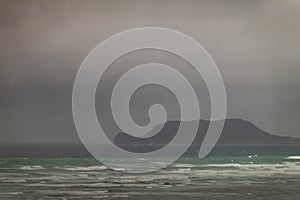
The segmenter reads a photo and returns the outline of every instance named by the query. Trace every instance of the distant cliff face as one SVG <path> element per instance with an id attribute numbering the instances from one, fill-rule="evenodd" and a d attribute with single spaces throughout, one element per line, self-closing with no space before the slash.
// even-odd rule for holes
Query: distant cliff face
<path id="1" fill-rule="evenodd" d="M 225 121 L 223 130 L 217 144 L 223 144 L 241 145 L 245 144 L 252 145 L 264 144 L 268 145 L 277 144 L 300 144 L 300 140 L 295 138 L 283 137 L 272 135 L 260 129 L 250 122 L 244 120 L 238 119 L 226 119 Z M 137 138 L 129 135 L 125 133 L 119 133 L 114 139 L 114 143 L 124 149 L 134 152 L 148 152 L 156 150 L 168 144 L 174 137 L 178 129 L 180 122 L 178 121 L 172 121 L 165 123 L 163 129 L 158 133 L 154 135 L 155 129 L 147 134 L 150 137 L 144 138 Z M 193 142 L 193 148 L 200 148 L 200 144 L 201 145 L 208 128 L 209 121 L 204 120 L 200 120 L 197 135 Z M 183 123 L 193 123 L 191 122 L 181 122 Z M 215 123 L 211 121 L 212 125 Z"/>

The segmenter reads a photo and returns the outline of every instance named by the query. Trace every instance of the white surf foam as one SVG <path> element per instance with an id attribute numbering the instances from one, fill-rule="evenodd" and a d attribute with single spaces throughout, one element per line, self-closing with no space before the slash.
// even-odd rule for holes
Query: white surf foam
<path id="1" fill-rule="evenodd" d="M 40 165 L 33 165 L 31 166 L 23 166 L 19 168 L 22 170 L 39 170 L 46 169 Z"/>
<path id="2" fill-rule="evenodd" d="M 290 156 L 288 157 L 287 158 L 287 159 L 300 160 L 300 156 Z"/>
<path id="3" fill-rule="evenodd" d="M 22 195 L 25 193 L 21 192 L 3 192 L 5 193 L 0 193 L 2 195 Z"/>
<path id="4" fill-rule="evenodd" d="M 108 168 L 105 166 L 96 166 L 82 167 L 78 167 L 80 166 L 76 167 L 64 168 L 63 169 L 71 171 L 98 171 L 105 170 Z"/>

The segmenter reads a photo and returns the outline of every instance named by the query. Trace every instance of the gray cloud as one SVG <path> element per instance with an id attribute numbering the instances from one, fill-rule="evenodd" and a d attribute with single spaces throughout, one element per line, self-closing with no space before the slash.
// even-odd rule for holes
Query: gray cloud
<path id="1" fill-rule="evenodd" d="M 277 0 L 247 1 L 232 0 L 221 1 L 118 1 L 1 1 L 0 12 L 0 88 L 1 92 L 0 107 L 1 111 L 0 142 L 79 142 L 72 120 L 71 105 L 72 85 L 77 71 L 82 61 L 91 49 L 100 42 L 111 35 L 130 28 L 152 26 L 171 28 L 190 35 L 204 46 L 217 63 L 223 76 L 228 96 L 228 117 L 243 118 L 274 134 L 294 136 L 299 137 L 298 126 L 300 119 L 300 91 L 299 87 L 300 61 L 299 39 L 300 31 L 299 21 L 300 17 L 300 1 L 281 1 Z M 205 111 L 204 117 L 208 116 L 209 111 Z"/>

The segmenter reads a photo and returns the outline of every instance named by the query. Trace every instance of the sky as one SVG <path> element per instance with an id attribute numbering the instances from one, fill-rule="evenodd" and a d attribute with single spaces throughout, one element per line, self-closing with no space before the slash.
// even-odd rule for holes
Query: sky
<path id="1" fill-rule="evenodd" d="M 0 122 L 0 143 L 73 143 L 80 142 L 75 129 L 72 116 L 72 90 L 74 79 L 82 61 L 97 44 L 114 34 L 128 29 L 140 27 L 165 27 L 185 33 L 199 42 L 209 53 L 219 68 L 223 78 L 227 94 L 227 118 L 240 118 L 250 121 L 260 128 L 276 135 L 300 137 L 298 126 L 300 119 L 300 47 L 300 2 L 296 0 L 258 0 L 246 1 L 234 0 L 204 1 L 178 0 L 148 1 L 144 0 L 104 1 L 27 1 L 8 1 L 0 0 L 0 7 Z M 175 65 L 183 71 L 188 71 L 188 65 L 165 53 L 144 51 L 129 55 L 113 63 L 111 67 L 126 66 L 153 58 Z M 192 81 L 200 91 L 205 90 L 205 83 Z M 209 106 L 204 106 L 202 118 L 209 118 Z M 140 100 L 148 99 L 147 94 L 140 95 Z M 112 70 L 110 77 L 121 72 Z M 210 101 L 200 95 L 204 104 Z M 105 109 L 100 115 L 106 115 Z M 98 104 L 101 111 L 101 100 Z"/>

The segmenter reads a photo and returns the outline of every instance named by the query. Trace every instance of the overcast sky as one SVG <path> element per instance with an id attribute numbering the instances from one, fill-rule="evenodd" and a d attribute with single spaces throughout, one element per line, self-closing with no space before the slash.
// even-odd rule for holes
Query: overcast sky
<path id="1" fill-rule="evenodd" d="M 30 143 L 41 142 L 45 143 L 58 142 L 79 142 L 72 118 L 71 103 L 73 81 L 80 65 L 84 58 L 97 44 L 113 34 L 132 28 L 150 26 L 171 28 L 182 32 L 192 37 L 204 46 L 217 64 L 224 79 L 228 100 L 228 118 L 241 118 L 251 121 L 260 128 L 277 135 L 300 137 L 298 127 L 300 120 L 300 28 L 299 24 L 300 16 L 300 1 L 296 0 L 257 0 L 246 1 L 236 0 L 204 1 L 145 1 L 141 0 L 131 1 L 126 0 L 120 1 L 2 1 L 0 3 L 0 87 L 1 94 L 0 103 L 0 143 L 26 142 Z"/>

